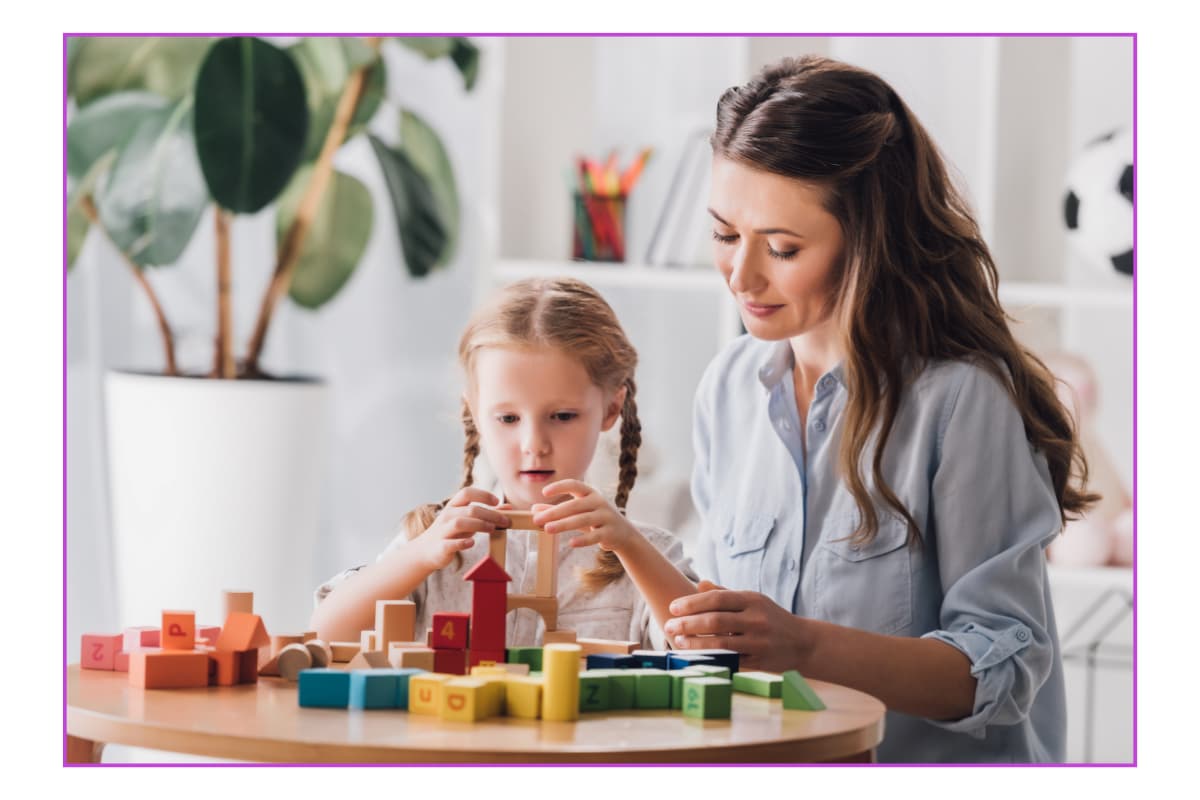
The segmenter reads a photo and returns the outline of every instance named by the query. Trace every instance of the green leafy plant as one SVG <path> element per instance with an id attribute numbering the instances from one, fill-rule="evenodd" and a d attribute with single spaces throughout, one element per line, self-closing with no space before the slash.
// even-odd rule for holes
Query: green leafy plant
<path id="1" fill-rule="evenodd" d="M 365 129 L 388 100 L 388 85 L 380 38 L 309 37 L 282 48 L 259 38 L 73 37 L 68 40 L 68 93 L 77 106 L 67 131 L 68 209 L 68 269 L 72 266 L 88 233 L 98 228 L 117 249 L 151 302 L 165 346 L 165 374 L 178 375 L 171 328 L 146 272 L 175 264 L 193 237 L 209 204 L 215 205 L 216 269 L 218 321 L 212 378 L 265 377 L 258 363 L 274 310 L 284 294 L 302 307 L 316 309 L 335 297 L 356 270 L 376 219 L 372 198 L 360 180 L 333 169 L 333 156 L 347 141 L 365 133 L 383 174 L 407 270 L 417 278 L 446 265 L 455 253 L 459 231 L 459 200 L 450 161 L 437 133 L 411 110 L 399 109 L 399 142 L 390 145 Z M 235 360 L 231 340 L 231 274 L 229 232 L 232 215 L 255 213 L 274 205 L 277 257 L 244 357 Z M 470 91 L 478 77 L 479 50 L 461 37 L 405 37 L 394 40 L 430 60 L 450 59 Z"/>

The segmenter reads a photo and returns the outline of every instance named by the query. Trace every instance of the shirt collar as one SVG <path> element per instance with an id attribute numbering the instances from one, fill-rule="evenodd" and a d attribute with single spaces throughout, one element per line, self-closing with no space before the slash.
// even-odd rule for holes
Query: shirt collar
<path id="1" fill-rule="evenodd" d="M 772 343 L 765 357 L 758 370 L 758 377 L 763 386 L 769 391 L 775 388 L 784 377 L 790 374 L 794 365 L 794 356 L 788 340 L 784 339 Z M 844 386 L 844 361 L 839 361 L 818 380 L 818 387 L 827 376 L 832 377 L 836 382 Z"/>

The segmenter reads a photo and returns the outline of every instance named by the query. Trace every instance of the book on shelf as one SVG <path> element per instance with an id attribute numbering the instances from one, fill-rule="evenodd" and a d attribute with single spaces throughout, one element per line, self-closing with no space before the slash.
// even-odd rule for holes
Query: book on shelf
<path id="1" fill-rule="evenodd" d="M 707 129 L 697 129 L 689 135 L 681 152 L 647 249 L 645 264 L 654 267 L 693 267 L 702 259 L 699 253 L 707 214 L 707 198 L 709 189 L 710 163 L 708 141 L 711 131 Z"/>

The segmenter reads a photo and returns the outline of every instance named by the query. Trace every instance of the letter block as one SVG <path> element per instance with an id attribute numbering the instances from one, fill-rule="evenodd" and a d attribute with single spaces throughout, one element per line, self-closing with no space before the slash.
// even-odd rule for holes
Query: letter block
<path id="1" fill-rule="evenodd" d="M 190 651 L 194 649 L 196 632 L 195 615 L 193 611 L 171 611 L 163 610 L 162 615 L 161 638 L 161 649 L 166 650 L 183 650 Z"/>
<path id="2" fill-rule="evenodd" d="M 608 711 L 609 681 L 607 674 L 596 675 L 590 671 L 583 671 L 579 677 L 579 710 L 583 712 Z"/>
<path id="3" fill-rule="evenodd" d="M 470 614 L 463 612 L 438 612 L 433 615 L 431 631 L 432 639 L 432 645 L 434 649 L 446 649 L 463 650 L 468 648 L 468 635 Z"/>
<path id="4" fill-rule="evenodd" d="M 80 665 L 82 669 L 104 670 L 109 671 L 114 670 L 116 666 L 116 655 L 121 652 L 124 639 L 124 634 L 84 634 L 81 641 L 81 658 Z"/>
<path id="5" fill-rule="evenodd" d="M 434 648 L 434 672 L 464 676 L 467 672 L 468 651 L 464 649 L 438 649 Z"/>
<path id="6" fill-rule="evenodd" d="M 671 680 L 671 708 L 677 710 L 681 710 L 684 691 L 683 690 L 683 682 L 685 678 L 696 677 L 707 677 L 705 673 L 697 669 L 691 668 L 672 670 L 669 673 Z"/>
<path id="7" fill-rule="evenodd" d="M 689 677 L 682 682 L 684 694 L 682 712 L 685 717 L 705 719 L 729 719 L 731 715 L 732 695 L 733 688 L 731 680 L 712 677 Z"/>
<path id="8" fill-rule="evenodd" d="M 442 703 L 442 695 L 443 685 L 457 676 L 435 673 L 422 673 L 409 677 L 409 700 L 408 707 L 409 713 L 439 716 Z"/>
<path id="9" fill-rule="evenodd" d="M 473 722 L 485 719 L 490 704 L 485 696 L 488 690 L 485 682 L 481 678 L 457 677 L 445 682 L 442 686 L 442 701 L 439 711 L 439 716 L 441 720 Z"/>

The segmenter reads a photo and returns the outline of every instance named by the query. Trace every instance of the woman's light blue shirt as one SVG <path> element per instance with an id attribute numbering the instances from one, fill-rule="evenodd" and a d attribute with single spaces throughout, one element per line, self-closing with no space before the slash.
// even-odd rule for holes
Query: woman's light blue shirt
<path id="1" fill-rule="evenodd" d="M 879 760 L 906 762 L 1059 762 L 1065 758 L 1066 719 L 1062 664 L 1043 550 L 1061 529 L 1061 518 L 1045 457 L 1032 449 L 1011 396 L 989 372 L 965 362 L 931 363 L 905 391 L 882 463 L 883 476 L 920 527 L 924 546 L 906 547 L 906 522 L 881 500 L 875 505 L 881 523 L 874 541 L 861 547 L 848 541 L 860 518 L 852 497 L 838 473 L 838 450 L 847 395 L 840 364 L 818 380 L 806 423 L 807 453 L 801 438 L 792 374 L 793 358 L 788 341 L 764 342 L 743 334 L 712 361 L 702 379 L 695 398 L 693 496 L 703 523 L 699 562 L 701 575 L 729 588 L 761 592 L 795 614 L 888 635 L 937 638 L 968 656 L 977 684 L 973 714 L 957 721 L 937 722 L 889 711 Z"/>

